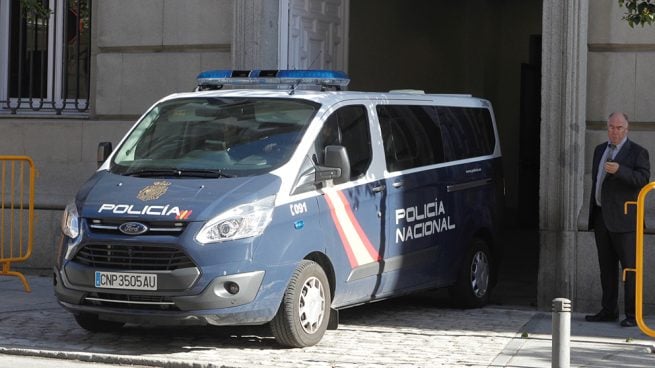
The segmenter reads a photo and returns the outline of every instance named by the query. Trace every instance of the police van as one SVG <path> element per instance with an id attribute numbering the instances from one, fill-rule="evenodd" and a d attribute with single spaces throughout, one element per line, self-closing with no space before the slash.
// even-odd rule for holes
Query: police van
<path id="1" fill-rule="evenodd" d="M 479 307 L 488 302 L 502 248 L 499 237 L 504 192 L 499 141 L 492 106 L 487 100 L 464 95 L 438 95 L 409 91 L 378 93 L 346 91 L 349 79 L 343 72 L 318 70 L 236 71 L 217 70 L 200 73 L 196 91 L 171 95 L 157 102 L 141 117 L 113 151 L 107 142 L 99 146 L 99 168 L 65 209 L 54 271 L 55 292 L 60 304 L 73 314 L 79 326 L 91 331 L 113 331 L 127 323 L 166 324 L 254 325 L 270 323 L 272 334 L 282 346 L 301 347 L 317 344 L 327 329 L 337 328 L 339 309 L 426 289 L 447 287 L 462 307 Z"/>

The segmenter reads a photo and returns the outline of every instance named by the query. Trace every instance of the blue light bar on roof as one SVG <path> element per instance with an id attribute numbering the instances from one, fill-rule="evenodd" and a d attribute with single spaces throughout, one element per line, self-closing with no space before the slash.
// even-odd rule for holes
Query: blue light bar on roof
<path id="1" fill-rule="evenodd" d="M 344 72 L 340 71 L 328 70 L 278 70 L 277 76 L 281 78 L 306 78 L 329 79 L 344 79 L 349 80 L 348 76 Z"/>
<path id="2" fill-rule="evenodd" d="M 228 70 L 212 70 L 208 71 L 205 71 L 200 73 L 197 77 L 197 79 L 218 78 L 228 78 L 232 76 L 232 71 Z"/>
<path id="3" fill-rule="evenodd" d="M 202 72 L 197 76 L 198 86 L 198 90 L 229 88 L 256 88 L 279 89 L 318 89 L 323 90 L 327 88 L 331 88 L 339 90 L 344 89 L 348 84 L 350 80 L 345 72 L 340 71 L 326 70 L 212 70 Z"/>

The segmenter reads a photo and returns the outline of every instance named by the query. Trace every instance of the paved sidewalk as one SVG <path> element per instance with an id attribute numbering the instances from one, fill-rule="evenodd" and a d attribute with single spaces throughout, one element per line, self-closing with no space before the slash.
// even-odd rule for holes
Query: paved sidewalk
<path id="1" fill-rule="evenodd" d="M 116 364 L 174 367 L 353 367 L 551 367 L 551 315 L 533 309 L 492 306 L 480 309 L 464 310 L 450 308 L 443 298 L 428 294 L 381 302 L 342 311 L 340 328 L 335 331 L 328 331 L 318 346 L 302 349 L 280 348 L 271 337 L 266 327 L 196 327 L 176 328 L 128 326 L 116 334 L 92 334 L 76 326 L 73 317 L 56 304 L 50 278 L 30 276 L 29 281 L 33 291 L 26 294 L 17 278 L 0 276 L 0 354 L 28 355 Z M 571 367 L 655 367 L 655 340 L 645 335 L 637 328 L 622 328 L 616 323 L 585 323 L 582 314 L 574 314 L 572 320 Z M 655 319 L 648 319 L 649 324 L 655 327 Z"/>

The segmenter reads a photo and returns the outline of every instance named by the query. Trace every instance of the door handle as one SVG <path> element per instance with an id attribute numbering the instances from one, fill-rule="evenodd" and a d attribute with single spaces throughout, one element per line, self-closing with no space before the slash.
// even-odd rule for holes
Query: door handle
<path id="1" fill-rule="evenodd" d="M 386 185 L 382 184 L 382 185 L 372 187 L 371 190 L 375 193 L 384 191 L 386 189 Z"/>
<path id="2" fill-rule="evenodd" d="M 395 188 L 399 188 L 403 186 L 404 185 L 404 181 L 401 180 L 393 182 L 392 186 Z"/>

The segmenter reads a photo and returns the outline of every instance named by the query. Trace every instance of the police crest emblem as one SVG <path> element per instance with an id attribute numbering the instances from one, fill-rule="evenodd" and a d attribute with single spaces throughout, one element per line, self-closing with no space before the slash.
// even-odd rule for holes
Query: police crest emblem
<path id="1" fill-rule="evenodd" d="M 151 185 L 144 187 L 146 188 L 141 189 L 137 196 L 137 198 L 143 201 L 147 201 L 154 200 L 160 198 L 164 194 L 165 194 L 168 189 L 168 187 L 171 183 L 167 181 L 157 181 Z"/>

